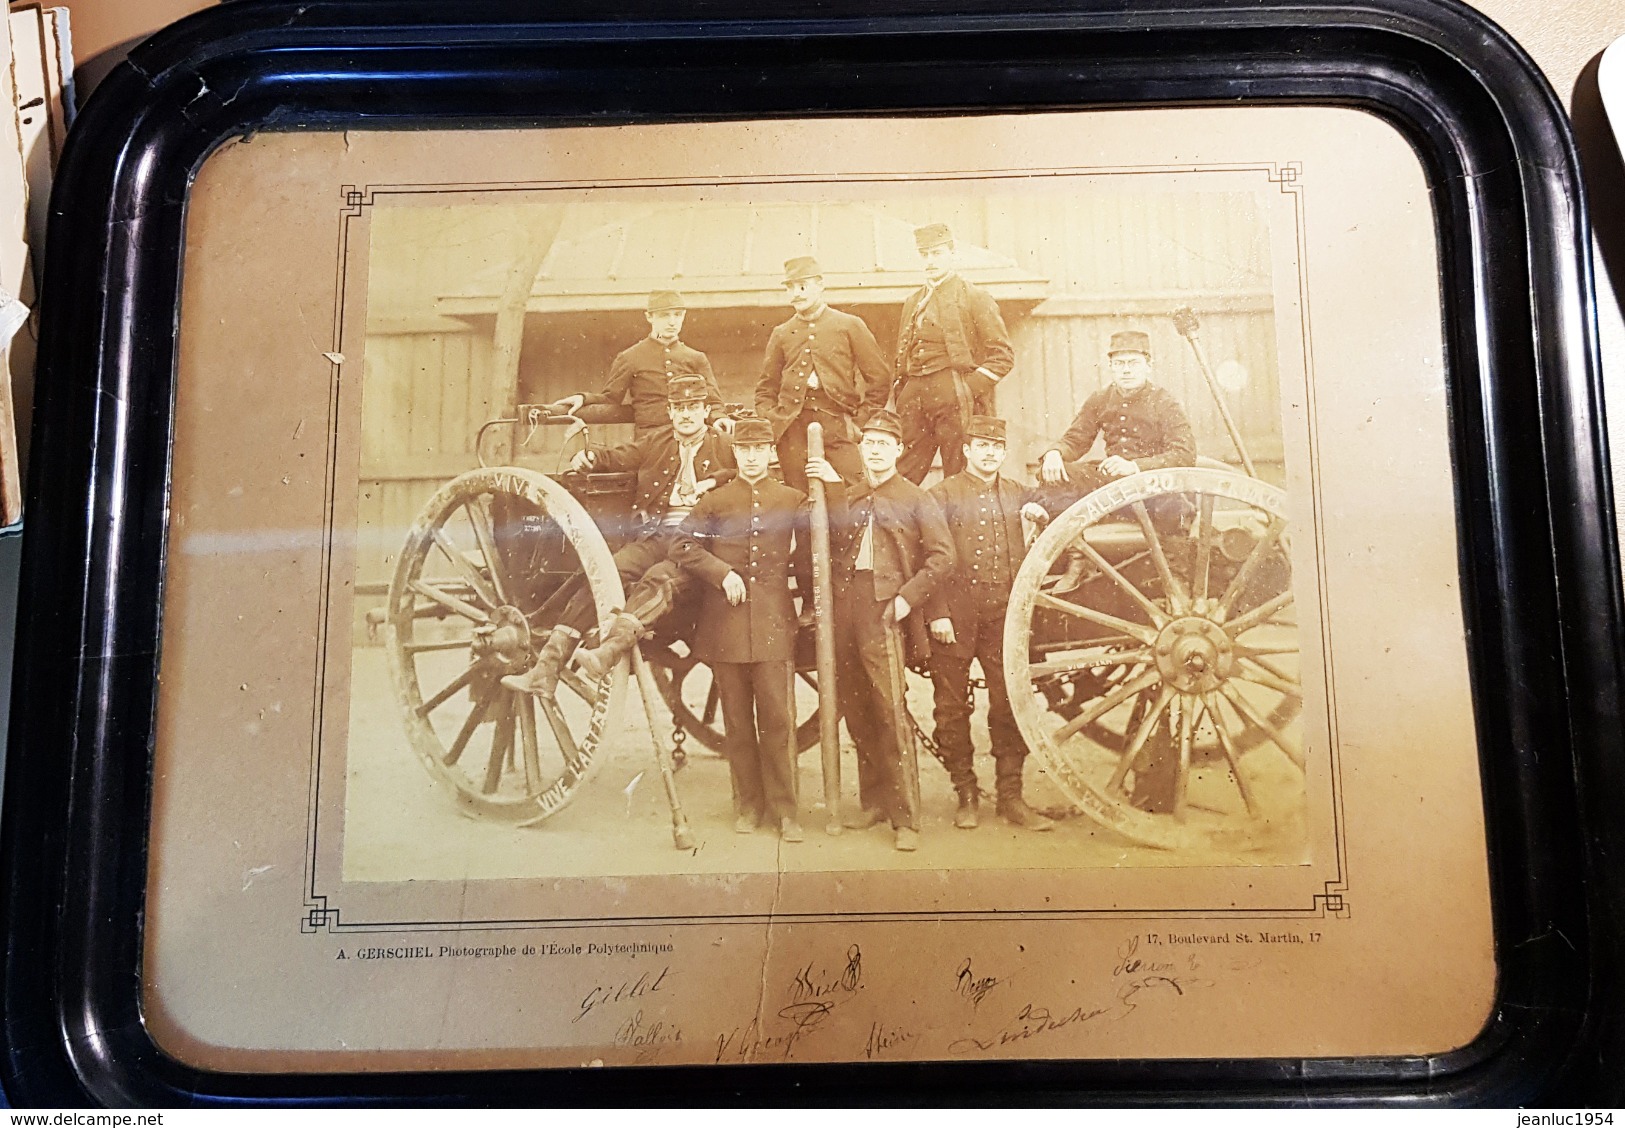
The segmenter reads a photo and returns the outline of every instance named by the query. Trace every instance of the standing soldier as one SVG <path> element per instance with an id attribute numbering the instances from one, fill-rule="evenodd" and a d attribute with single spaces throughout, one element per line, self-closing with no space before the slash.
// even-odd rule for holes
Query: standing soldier
<path id="1" fill-rule="evenodd" d="M 632 405 L 635 442 L 671 428 L 666 409 L 669 381 L 683 377 L 700 377 L 704 382 L 708 411 L 712 420 L 722 416 L 723 401 L 707 356 L 679 340 L 688 307 L 680 294 L 670 290 L 654 290 L 648 297 L 645 316 L 650 328 L 649 335 L 618 354 L 613 360 L 602 392 L 575 394 L 548 406 L 556 412 L 574 411 L 585 405 Z"/>
<path id="2" fill-rule="evenodd" d="M 669 428 L 632 443 L 608 448 L 592 447 L 577 454 L 571 469 L 609 472 L 636 471 L 635 506 L 642 522 L 636 537 L 613 555 L 626 592 L 626 606 L 614 613 L 598 647 L 576 656 L 582 671 L 595 680 L 609 672 L 671 607 L 690 581 L 688 575 L 668 558 L 682 522 L 705 493 L 735 476 L 732 452 L 723 439 L 706 429 L 707 391 L 703 378 L 685 377 L 672 380 L 668 392 Z M 555 693 L 560 672 L 595 619 L 595 603 L 584 574 L 568 579 L 537 612 L 536 619 L 555 623 L 531 670 L 502 679 L 506 687 L 550 698 Z"/>
<path id="3" fill-rule="evenodd" d="M 959 472 L 964 466 L 965 425 L 973 413 L 991 413 L 993 389 L 1014 367 L 1014 351 L 996 302 L 986 291 L 962 278 L 955 270 L 955 244 L 949 227 L 939 223 L 916 228 L 915 241 L 924 262 L 925 285 L 904 301 L 896 359 L 896 406 L 904 427 L 904 452 L 899 471 L 916 485 L 923 480 L 940 448 L 944 478 Z"/>
<path id="4" fill-rule="evenodd" d="M 1107 355 L 1111 382 L 1090 395 L 1058 444 L 1044 453 L 1039 466 L 1044 508 L 1056 515 L 1072 503 L 1114 479 L 1145 470 L 1196 464 L 1196 448 L 1192 429 L 1184 410 L 1172 394 L 1150 381 L 1153 374 L 1149 335 L 1140 331 L 1119 331 L 1111 336 Z M 1084 460 L 1099 437 L 1104 439 L 1105 456 L 1098 462 Z"/>
<path id="5" fill-rule="evenodd" d="M 839 517 L 832 522 L 831 548 L 837 622 L 838 697 L 858 753 L 860 811 L 845 825 L 862 830 L 889 818 L 898 851 L 914 851 L 918 845 L 917 812 L 902 757 L 912 752 L 898 737 L 908 723 L 901 691 L 901 641 L 895 632 L 950 574 L 954 565 L 953 543 L 938 506 L 925 491 L 896 473 L 903 427 L 895 414 L 881 409 L 864 424 L 860 448 L 865 472 L 844 487 L 829 491 L 841 498 Z M 826 460 L 814 460 L 807 463 L 807 472 L 832 485 L 843 480 Z"/>
<path id="6" fill-rule="evenodd" d="M 1028 751 L 1013 714 L 1005 682 L 1002 650 L 1004 621 L 1013 583 L 1026 549 L 1021 516 L 1042 524 L 1048 517 L 1040 506 L 1027 500 L 1030 491 L 999 474 L 1007 454 L 1005 420 L 973 415 L 967 429 L 964 470 L 941 481 L 929 491 L 940 506 L 956 545 L 955 573 L 932 596 L 927 613 L 932 640 L 930 667 L 934 686 L 936 737 L 959 799 L 955 826 L 973 830 L 978 824 L 979 792 L 973 764 L 969 671 L 973 658 L 980 663 L 989 695 L 988 726 L 994 763 L 998 815 L 1013 825 L 1036 831 L 1051 830 L 1054 822 L 1031 809 L 1023 799 L 1023 766 Z"/>
<path id="7" fill-rule="evenodd" d="M 692 641 L 692 655 L 709 666 L 720 697 L 735 802 L 736 832 L 749 833 L 769 817 L 785 842 L 803 841 L 796 800 L 793 699 L 794 652 L 798 621 L 789 585 L 791 575 L 810 583 L 807 497 L 767 476 L 774 447 L 772 429 L 765 419 L 747 418 L 737 421 L 732 437 L 739 477 L 704 496 L 685 519 L 670 558 L 702 583 L 699 623 Z"/>
<path id="8" fill-rule="evenodd" d="M 861 318 L 827 306 L 821 269 L 813 257 L 797 257 L 786 261 L 784 284 L 795 315 L 772 330 L 755 394 L 755 411 L 773 425 L 783 480 L 797 490 L 806 490 L 807 425 L 815 420 L 823 425 L 827 458 L 843 477 L 853 481 L 863 472 L 855 441 L 858 422 L 887 402 L 891 375 L 872 332 Z"/>

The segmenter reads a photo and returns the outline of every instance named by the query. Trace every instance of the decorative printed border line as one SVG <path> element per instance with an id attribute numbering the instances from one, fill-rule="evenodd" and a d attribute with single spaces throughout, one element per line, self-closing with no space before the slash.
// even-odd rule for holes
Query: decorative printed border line
<path id="1" fill-rule="evenodd" d="M 1349 918 L 1347 853 L 1329 598 L 1324 576 L 1325 534 L 1320 520 L 1324 499 L 1320 470 L 1312 340 L 1310 330 L 1305 191 L 1301 161 L 1224 164 L 1067 167 L 930 174 L 877 174 L 748 176 L 693 178 L 633 178 L 587 181 L 385 183 L 341 186 L 332 339 L 322 554 L 309 797 L 307 807 L 304 905 L 298 928 L 305 934 L 573 929 L 601 927 L 843 922 L 904 922 L 914 920 L 1212 920 Z M 1310 455 L 1311 522 L 1316 548 L 1315 589 L 1321 617 L 1331 783 L 1335 872 L 1306 906 L 1241 909 L 1166 908 L 848 913 L 769 913 L 690 916 L 425 920 L 344 920 L 341 908 L 328 903 L 337 893 L 317 890 L 316 862 L 320 829 L 320 766 L 325 733 L 324 711 L 332 583 L 333 521 L 336 513 L 338 429 L 352 224 L 383 197 L 479 193 L 485 196 L 567 190 L 734 185 L 955 182 L 1259 172 L 1293 201 L 1296 266 Z"/>

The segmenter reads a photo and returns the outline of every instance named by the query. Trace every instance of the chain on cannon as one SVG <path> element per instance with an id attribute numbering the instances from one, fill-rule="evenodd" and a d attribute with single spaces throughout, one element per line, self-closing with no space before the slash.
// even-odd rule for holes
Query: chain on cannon
<path id="1" fill-rule="evenodd" d="M 916 741 L 943 767 L 945 772 L 949 770 L 946 755 L 934 738 L 923 729 L 911 710 L 906 710 Z M 966 704 L 974 714 L 977 690 L 987 690 L 988 684 L 985 677 L 970 677 L 967 682 Z M 1039 812 L 1057 822 L 1075 816 L 1078 812 L 1070 806 L 1044 808 Z M 997 797 L 979 786 L 979 794 L 982 799 L 994 801 Z M 911 671 L 922 676 L 927 676 L 926 671 L 918 666 L 910 666 Z"/>

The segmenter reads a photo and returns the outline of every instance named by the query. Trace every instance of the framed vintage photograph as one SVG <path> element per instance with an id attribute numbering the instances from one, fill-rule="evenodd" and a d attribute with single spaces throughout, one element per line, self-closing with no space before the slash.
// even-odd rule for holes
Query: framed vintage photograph
<path id="1" fill-rule="evenodd" d="M 1592 763 L 1617 751 L 1618 572 L 1594 396 L 1583 219 L 1563 197 L 1573 153 L 1555 117 L 1512 123 L 1484 111 L 1540 88 L 1523 61 L 1456 8 L 1390 3 L 1383 24 L 1332 5 L 1244 17 L 1231 9 L 1169 8 L 1181 47 L 1153 64 L 1154 43 L 1107 12 L 896 17 L 916 78 L 899 87 L 846 16 L 833 15 L 764 71 L 763 42 L 708 26 L 708 78 L 654 60 L 701 32 L 425 9 L 364 29 L 344 4 L 203 16 L 133 56 L 65 163 L 57 301 L 72 310 L 100 270 L 120 279 L 46 334 L 35 512 L 56 504 L 30 547 L 30 643 L 6 808 L 11 927 L 51 896 L 67 907 L 12 935 L 15 984 L 30 943 L 59 945 L 61 974 L 8 1019 L 12 1038 L 55 1008 L 122 1017 L 123 1034 L 89 1069 L 71 1042 L 55 1058 L 89 1099 L 459 1098 L 502 1070 L 518 1099 L 782 1084 L 833 1094 L 864 1065 L 876 1098 L 1060 1091 L 1118 1101 L 1171 1084 L 1205 1100 L 1504 1099 L 1578 1083 L 1570 1052 L 1608 994 L 1588 965 L 1618 939 L 1586 908 L 1614 877 L 1573 832 L 1611 791 Z M 1266 58 L 1302 18 L 1327 27 L 1300 75 L 1261 63 L 1257 99 L 1227 97 L 1220 60 Z M 1421 50 L 1427 105 L 1391 81 L 1393 60 Z M 21 853 L 29 823 L 66 804 L 46 838 L 45 866 Z M 1007 64 L 973 102 L 944 83 Z M 69 657 L 44 631 L 78 608 Z M 1521 1007 L 1570 1009 L 1572 1022 L 1530 1022 Z M 971 59 L 964 32 L 985 25 L 990 49 Z"/>

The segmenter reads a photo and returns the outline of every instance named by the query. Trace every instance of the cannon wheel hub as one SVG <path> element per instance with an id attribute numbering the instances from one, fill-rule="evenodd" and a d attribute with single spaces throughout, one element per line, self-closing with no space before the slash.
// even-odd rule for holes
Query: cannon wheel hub
<path id="1" fill-rule="evenodd" d="M 1164 682 L 1185 693 L 1203 693 L 1217 689 L 1228 675 L 1232 663 L 1233 649 L 1230 638 L 1218 623 L 1200 616 L 1189 616 L 1172 620 L 1158 635 L 1154 648 L 1157 664 Z"/>

